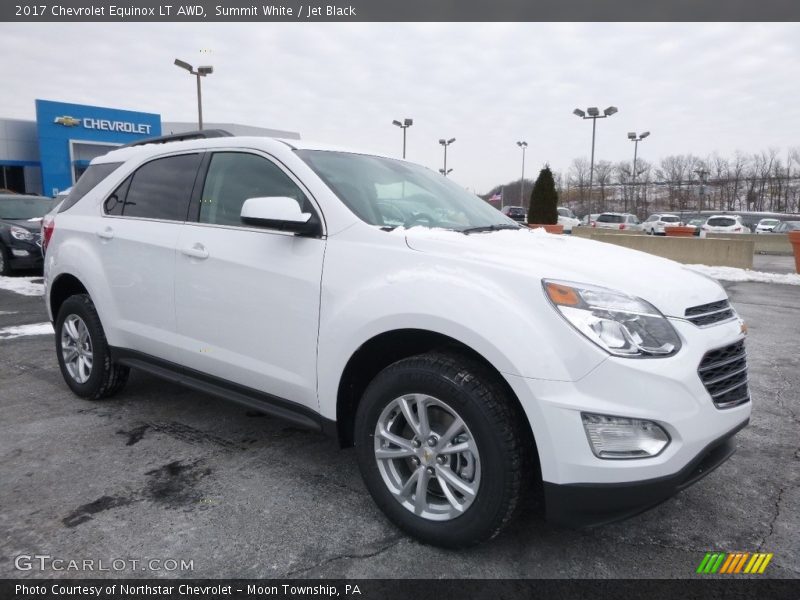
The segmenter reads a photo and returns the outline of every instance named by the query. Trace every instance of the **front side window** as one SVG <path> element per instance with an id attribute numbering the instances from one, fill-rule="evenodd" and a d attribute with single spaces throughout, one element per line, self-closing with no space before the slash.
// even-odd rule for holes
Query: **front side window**
<path id="1" fill-rule="evenodd" d="M 187 154 L 157 159 L 143 165 L 130 177 L 117 188 L 106 200 L 104 206 L 106 213 L 119 216 L 178 221 L 185 221 L 195 179 L 201 160 L 201 154 Z"/>
<path id="2" fill-rule="evenodd" d="M 240 218 L 242 206 L 247 199 L 258 197 L 290 197 L 296 200 L 304 212 L 310 212 L 309 203 L 304 193 L 283 171 L 270 161 L 257 155 L 237 152 L 219 152 L 212 156 L 202 193 L 199 218 L 199 222 L 222 225 L 242 225 Z"/>
<path id="3" fill-rule="evenodd" d="M 518 223 L 449 179 L 420 166 L 400 160 L 336 151 L 298 150 L 297 154 L 317 173 L 326 184 L 355 215 L 368 224 L 390 229 L 398 226 L 411 227 L 416 226 L 451 229 L 458 231 L 491 230 L 497 228 L 520 228 Z"/>

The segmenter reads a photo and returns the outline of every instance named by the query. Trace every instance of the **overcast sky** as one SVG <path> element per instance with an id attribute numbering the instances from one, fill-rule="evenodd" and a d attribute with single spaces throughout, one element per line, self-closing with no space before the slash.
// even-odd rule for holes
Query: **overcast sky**
<path id="1" fill-rule="evenodd" d="M 0 24 L 0 54 L 3 58 L 3 83 L 0 87 L 0 117 L 34 119 L 34 99 L 39 98 L 159 113 L 168 121 L 196 120 L 195 80 L 172 64 L 176 56 L 193 64 L 213 64 L 215 72 L 203 82 L 204 120 L 296 130 L 305 138 L 399 156 L 403 135 L 390 121 L 411 116 L 415 123 L 408 131 L 408 158 L 438 170 L 442 163 L 441 137 L 458 138 L 447 152 L 453 180 L 480 193 L 520 176 L 521 156 L 516 140 L 529 142 L 525 174 L 532 177 L 544 163 L 563 171 L 574 157 L 589 157 L 592 125 L 570 114 L 575 107 L 617 105 L 620 113 L 598 122 L 596 160 L 632 160 L 633 148 L 625 132 L 650 130 L 653 134 L 639 146 L 640 156 L 656 163 L 664 155 L 680 153 L 731 155 L 735 152 L 800 146 L 800 24 L 446 24 L 316 24 L 312 23 L 196 24 Z"/>

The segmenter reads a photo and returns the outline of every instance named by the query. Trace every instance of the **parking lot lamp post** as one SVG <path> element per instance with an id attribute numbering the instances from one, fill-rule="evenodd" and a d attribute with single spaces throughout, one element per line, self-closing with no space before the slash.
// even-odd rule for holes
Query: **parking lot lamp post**
<path id="1" fill-rule="evenodd" d="M 446 140 L 444 139 L 439 139 L 439 144 L 443 146 L 444 152 L 444 160 L 443 169 L 440 169 L 440 173 L 441 173 L 445 176 L 453 170 L 451 169 L 447 170 L 447 149 L 449 145 L 455 142 L 455 138 L 451 138 Z"/>
<path id="2" fill-rule="evenodd" d="M 633 209 L 635 210 L 638 205 L 638 191 L 636 187 L 637 168 L 637 163 L 638 143 L 650 135 L 650 131 L 646 131 L 637 136 L 636 132 L 628 132 L 627 136 L 629 140 L 635 143 L 632 178 L 632 183 L 634 195 Z M 627 197 L 625 200 L 625 212 L 627 212 Z"/>
<path id="3" fill-rule="evenodd" d="M 199 66 L 196 71 L 191 64 L 176 58 L 174 64 L 179 67 L 188 71 L 192 75 L 196 75 L 197 85 L 198 120 L 198 129 L 203 130 L 202 105 L 201 82 L 201 77 L 204 77 L 213 73 L 213 66 Z"/>
<path id="4" fill-rule="evenodd" d="M 413 125 L 413 119 L 409 118 L 405 118 L 402 123 L 398 120 L 392 120 L 393 125 L 400 127 L 403 131 L 403 149 L 402 158 L 405 159 L 406 157 L 406 132 L 407 128 Z"/>
<path id="5" fill-rule="evenodd" d="M 525 141 L 517 141 L 516 143 L 522 150 L 522 169 L 520 187 L 520 206 L 524 207 L 524 183 L 525 161 L 525 151 L 529 144 Z"/>
<path id="6" fill-rule="evenodd" d="M 593 123 L 592 128 L 592 142 L 591 151 L 590 170 L 589 193 L 589 213 L 592 214 L 592 200 L 593 176 L 596 130 L 596 120 L 600 118 L 606 118 L 618 112 L 617 107 L 610 106 L 604 110 L 601 116 L 597 107 L 589 107 L 586 111 L 576 108 L 572 113 L 583 119 L 591 119 Z"/>

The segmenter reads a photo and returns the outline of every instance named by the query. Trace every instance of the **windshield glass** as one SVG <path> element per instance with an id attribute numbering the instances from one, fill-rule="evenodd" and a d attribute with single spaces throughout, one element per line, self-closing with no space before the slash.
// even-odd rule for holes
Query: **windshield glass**
<path id="1" fill-rule="evenodd" d="M 343 152 L 310 150 L 300 150 L 296 153 L 315 171 L 353 213 L 368 224 L 387 228 L 419 226 L 463 231 L 475 228 L 519 228 L 518 224 L 479 198 L 443 176 L 418 165 L 398 160 Z"/>
<path id="2" fill-rule="evenodd" d="M 0 196 L 0 218 L 11 220 L 24 220 L 41 217 L 52 209 L 55 201 L 49 198 L 30 196 L 21 196 Z"/>

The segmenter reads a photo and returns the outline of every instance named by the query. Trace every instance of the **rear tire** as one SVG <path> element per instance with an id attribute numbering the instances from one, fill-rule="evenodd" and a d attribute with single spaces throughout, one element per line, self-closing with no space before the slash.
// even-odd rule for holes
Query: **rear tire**
<path id="1" fill-rule="evenodd" d="M 522 428 L 524 417 L 489 370 L 478 362 L 464 356 L 432 352 L 398 361 L 380 372 L 367 388 L 357 410 L 355 426 L 355 443 L 359 467 L 367 487 L 381 510 L 400 528 L 423 542 L 448 548 L 468 547 L 496 536 L 516 513 L 524 490 L 523 478 L 537 475 L 528 471 L 526 436 Z"/>
<path id="2" fill-rule="evenodd" d="M 129 368 L 112 362 L 110 351 L 101 322 L 93 303 L 87 294 L 70 296 L 61 306 L 55 324 L 55 336 L 56 352 L 61 373 L 70 389 L 79 396 L 93 401 L 112 396 L 124 387 L 129 375 Z"/>
<path id="3" fill-rule="evenodd" d="M 9 255 L 4 245 L 0 244 L 0 276 L 7 276 L 11 275 L 12 271 L 10 263 Z"/>

